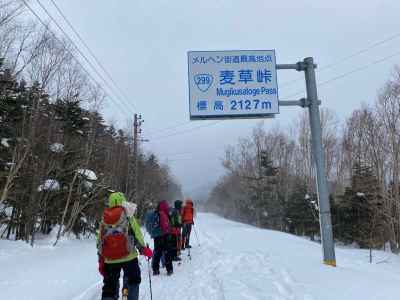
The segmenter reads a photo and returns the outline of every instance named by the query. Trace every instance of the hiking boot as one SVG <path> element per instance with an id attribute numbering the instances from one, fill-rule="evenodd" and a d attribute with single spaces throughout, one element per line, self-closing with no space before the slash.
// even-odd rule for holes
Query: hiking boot
<path id="1" fill-rule="evenodd" d="M 186 248 L 192 248 L 192 246 L 191 245 L 187 245 Z"/>
<path id="2" fill-rule="evenodd" d="M 153 270 L 153 276 L 157 276 L 160 275 L 160 271 L 158 270 Z"/>
<path id="3" fill-rule="evenodd" d="M 169 270 L 168 272 L 167 270 L 167 275 L 170 276 L 173 274 L 173 270 Z"/>

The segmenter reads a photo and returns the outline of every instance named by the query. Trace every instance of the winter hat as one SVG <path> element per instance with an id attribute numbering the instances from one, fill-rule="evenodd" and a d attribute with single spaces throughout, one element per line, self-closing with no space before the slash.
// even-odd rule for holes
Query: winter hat
<path id="1" fill-rule="evenodd" d="M 180 200 L 176 200 L 174 203 L 174 207 L 179 210 L 180 209 L 182 208 L 182 201 Z"/>

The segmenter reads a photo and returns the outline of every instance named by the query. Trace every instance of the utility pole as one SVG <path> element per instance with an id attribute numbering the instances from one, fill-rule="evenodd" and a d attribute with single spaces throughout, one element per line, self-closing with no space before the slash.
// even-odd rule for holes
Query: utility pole
<path id="1" fill-rule="evenodd" d="M 138 141 L 138 135 L 140 131 L 141 120 L 141 116 L 139 116 L 136 114 L 134 114 L 133 133 L 133 161 L 134 159 L 133 168 L 134 185 L 133 190 L 133 202 L 137 203 L 138 197 L 137 192 L 138 194 Z"/>

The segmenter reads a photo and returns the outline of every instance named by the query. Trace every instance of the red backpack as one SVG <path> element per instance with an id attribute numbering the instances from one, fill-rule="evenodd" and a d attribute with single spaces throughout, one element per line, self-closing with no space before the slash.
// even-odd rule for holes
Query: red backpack
<path id="1" fill-rule="evenodd" d="M 103 257 L 110 260 L 114 260 L 123 258 L 130 254 L 134 249 L 134 239 L 132 235 L 130 235 L 130 223 L 127 215 L 123 207 L 119 206 L 104 209 L 102 224 L 100 228 L 100 252 Z"/>

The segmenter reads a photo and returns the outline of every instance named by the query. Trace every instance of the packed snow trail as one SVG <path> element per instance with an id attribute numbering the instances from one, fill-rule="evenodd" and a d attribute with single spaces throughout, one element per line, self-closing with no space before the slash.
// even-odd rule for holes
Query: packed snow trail
<path id="1" fill-rule="evenodd" d="M 392 254 L 376 251 L 374 255 L 375 264 L 368 264 L 368 251 L 353 249 L 336 249 L 338 268 L 329 267 L 321 264 L 321 246 L 302 238 L 275 231 L 258 229 L 247 225 L 229 221 L 211 214 L 198 214 L 196 229 L 201 243 L 199 247 L 193 231 L 192 236 L 191 261 L 187 255 L 187 251 L 183 252 L 183 261 L 181 265 L 174 264 L 174 275 L 168 278 L 164 269 L 159 277 L 152 277 L 153 293 L 153 300 L 236 300 L 243 299 L 256 300 L 348 300 L 397 299 L 400 283 L 400 258 Z M 13 242 L 0 241 L 0 299 L 22 299 L 99 300 L 101 293 L 101 278 L 97 273 L 95 244 L 93 240 L 66 240 L 55 248 L 43 245 L 33 248 L 20 243 L 13 247 Z M 147 262 L 141 258 L 142 280 L 140 287 L 140 299 L 150 299 Z"/>

